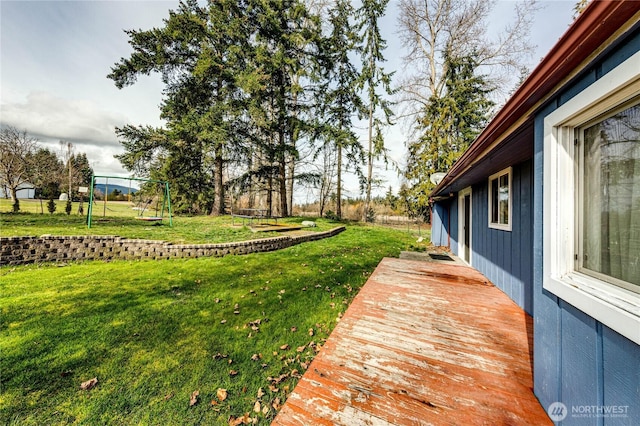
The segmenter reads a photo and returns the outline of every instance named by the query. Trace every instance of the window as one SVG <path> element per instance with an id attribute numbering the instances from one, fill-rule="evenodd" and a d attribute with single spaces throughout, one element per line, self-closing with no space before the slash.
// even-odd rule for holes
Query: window
<path id="1" fill-rule="evenodd" d="M 578 269 L 585 273 L 636 292 L 640 292 L 640 100 L 636 100 L 629 106 L 609 116 L 581 128 L 577 131 L 579 168 L 576 185 L 581 189 L 579 194 L 581 207 L 578 211 Z"/>
<path id="2" fill-rule="evenodd" d="M 640 53 L 639 51 L 544 118 L 543 235 L 543 285 L 545 289 L 636 343 L 640 343 Z"/>
<path id="3" fill-rule="evenodd" d="M 504 230 L 511 231 L 511 214 L 512 208 L 511 204 L 512 168 L 507 168 L 489 177 L 489 198 L 488 202 L 489 210 L 489 227 Z"/>

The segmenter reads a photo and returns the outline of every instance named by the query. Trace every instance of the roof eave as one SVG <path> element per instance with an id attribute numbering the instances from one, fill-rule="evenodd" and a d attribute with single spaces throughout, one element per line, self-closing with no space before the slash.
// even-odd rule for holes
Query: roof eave
<path id="1" fill-rule="evenodd" d="M 443 192 L 462 174 L 479 159 L 488 153 L 498 139 L 517 129 L 514 125 L 528 120 L 536 108 L 558 90 L 569 75 L 579 68 L 584 68 L 586 60 L 632 18 L 639 13 L 640 3 L 633 1 L 593 1 L 579 16 L 535 69 L 460 158 L 456 162 L 438 185 L 431 191 L 431 196 L 436 196 Z"/>

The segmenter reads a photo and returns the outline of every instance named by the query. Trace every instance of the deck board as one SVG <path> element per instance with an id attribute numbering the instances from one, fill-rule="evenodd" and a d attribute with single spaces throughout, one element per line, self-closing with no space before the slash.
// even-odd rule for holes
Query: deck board
<path id="1" fill-rule="evenodd" d="M 386 258 L 379 265 L 355 299 L 274 420 L 273 425 L 530 425 L 553 424 L 532 392 L 532 318 L 478 272 L 466 266 Z"/>

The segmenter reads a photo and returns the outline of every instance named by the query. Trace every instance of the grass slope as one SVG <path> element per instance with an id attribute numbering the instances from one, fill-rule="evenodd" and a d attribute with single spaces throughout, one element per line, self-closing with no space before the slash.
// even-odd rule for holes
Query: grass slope
<path id="1" fill-rule="evenodd" d="M 396 256 L 417 238 L 402 231 L 366 226 L 349 226 L 347 231 L 335 237 L 271 253 L 190 260 L 89 262 L 64 266 L 49 265 L 0 268 L 0 424 L 40 425 L 45 424 L 226 424 L 246 414 L 260 424 L 268 424 L 346 308 L 383 256 Z M 80 390 L 81 383 L 96 377 L 99 383 L 92 390 Z M 189 405 L 195 390 L 199 392 L 196 405 Z M 226 399 L 218 389 L 227 390 Z"/>

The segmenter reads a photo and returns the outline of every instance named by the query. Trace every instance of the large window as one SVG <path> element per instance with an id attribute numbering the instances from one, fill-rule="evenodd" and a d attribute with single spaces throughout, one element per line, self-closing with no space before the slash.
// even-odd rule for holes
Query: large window
<path id="1" fill-rule="evenodd" d="M 640 345 L 640 53 L 639 51 L 544 118 L 543 233 L 543 288 Z"/>
<path id="2" fill-rule="evenodd" d="M 511 231 L 511 214 L 512 208 L 511 204 L 512 168 L 507 168 L 489 177 L 489 198 L 488 202 L 489 208 L 489 227 L 499 229 Z"/>
<path id="3" fill-rule="evenodd" d="M 579 195 L 581 199 L 581 207 L 578 211 L 578 251 L 578 266 L 581 271 L 636 292 L 640 291 L 640 103 L 628 106 L 610 116 L 592 123 L 578 130 L 579 150 L 579 170 L 576 183 L 583 189 Z"/>

